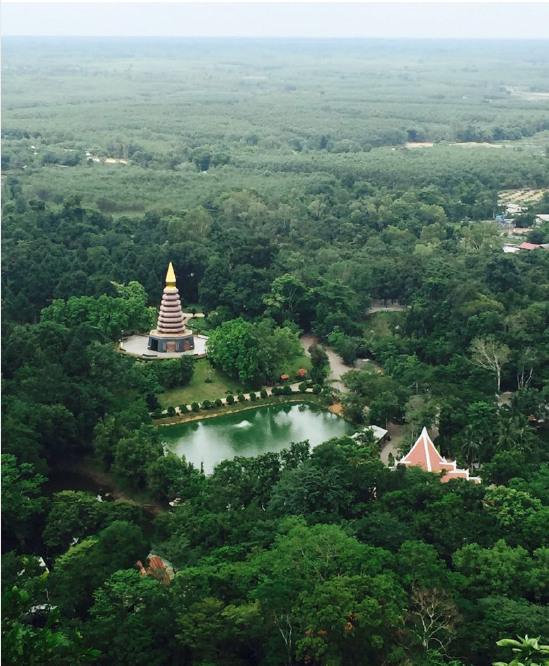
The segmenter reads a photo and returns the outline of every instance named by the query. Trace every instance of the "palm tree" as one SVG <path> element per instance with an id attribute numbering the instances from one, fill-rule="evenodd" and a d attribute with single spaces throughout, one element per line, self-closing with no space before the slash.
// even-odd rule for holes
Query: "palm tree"
<path id="1" fill-rule="evenodd" d="M 510 450 L 530 452 L 536 443 L 536 436 L 527 419 L 524 415 L 520 414 L 513 415 L 503 413 L 500 418 L 498 430 L 497 445 L 498 450 L 512 451 Z M 509 410 L 504 411 L 509 412 Z"/>

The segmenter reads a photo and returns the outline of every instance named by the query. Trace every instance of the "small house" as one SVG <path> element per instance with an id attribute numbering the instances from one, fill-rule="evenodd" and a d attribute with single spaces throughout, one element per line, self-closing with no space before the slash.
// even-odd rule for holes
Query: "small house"
<path id="1" fill-rule="evenodd" d="M 353 439 L 359 439 L 360 435 L 365 432 L 370 432 L 373 434 L 375 443 L 381 445 L 390 440 L 390 436 L 387 430 L 375 425 L 369 425 L 371 426 L 366 426 L 356 433 L 350 437 Z"/>
<path id="2" fill-rule="evenodd" d="M 537 214 L 534 221 L 534 226 L 538 226 L 545 222 L 545 223 L 549 223 L 549 214 Z"/>

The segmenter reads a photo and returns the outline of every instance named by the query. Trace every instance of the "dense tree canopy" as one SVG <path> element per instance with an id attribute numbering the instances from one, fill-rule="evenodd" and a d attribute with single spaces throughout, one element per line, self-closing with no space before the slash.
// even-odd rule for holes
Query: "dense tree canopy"
<path id="1" fill-rule="evenodd" d="M 549 251 L 542 249 L 504 254 L 502 228 L 494 215 L 504 212 L 504 195 L 532 197 L 516 225 L 528 229 L 538 214 L 549 214 L 546 93 L 547 47 L 543 44 L 367 43 L 239 44 L 105 40 L 100 49 L 85 41 L 7 41 L 3 129 L 2 577 L 4 658 L 8 664 L 215 666 L 486 666 L 510 656 L 504 638 L 529 635 L 549 643 Z M 163 392 L 196 386 L 198 367 L 191 358 L 137 360 L 115 348 L 120 335 L 152 329 L 168 262 L 173 261 L 184 305 L 207 315 L 191 324 L 208 334 L 208 362 L 244 389 L 275 382 L 284 368 L 304 361 L 299 335 L 312 334 L 306 380 L 317 395 L 341 395 L 345 417 L 354 422 L 401 428 L 403 449 L 427 426 L 442 453 L 481 476 L 482 485 L 458 479 L 446 483 L 419 468 L 387 467 L 371 437 L 334 439 L 317 446 L 289 441 L 282 452 L 221 461 L 210 475 L 166 450 L 151 417 Z M 109 483 L 110 497 L 74 489 L 68 480 L 76 469 Z M 350 366 L 341 383 L 330 389 L 330 352 Z M 526 232 L 532 242 L 548 241 L 546 223 Z M 170 580 L 152 564 L 164 557 Z M 520 655 L 540 650 L 519 641 Z M 471 144 L 496 141 L 500 150 Z"/>

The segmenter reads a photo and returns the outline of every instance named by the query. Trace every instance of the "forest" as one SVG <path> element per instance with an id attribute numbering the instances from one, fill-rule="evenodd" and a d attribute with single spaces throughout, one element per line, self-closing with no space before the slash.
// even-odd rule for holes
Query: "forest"
<path id="1" fill-rule="evenodd" d="M 549 244 L 549 222 L 533 228 L 535 215 L 549 215 L 549 47 L 547 42 L 477 42 L 43 39 L 7 38 L 2 49 L 2 657 L 13 666 L 127 666 L 489 666 L 523 656 L 523 663 L 545 663 L 549 628 L 549 250 L 503 252 L 500 194 L 512 188 L 544 192 L 523 217 L 524 240 Z M 483 479 L 479 485 L 458 479 L 447 482 L 416 467 L 387 467 L 371 439 L 335 438 L 316 447 L 290 440 L 283 452 L 224 460 L 209 474 L 165 450 L 154 413 L 165 390 L 189 385 L 197 367 L 193 358 L 150 362 L 119 353 L 116 344 L 123 335 L 152 329 L 168 263 L 174 263 L 184 307 L 205 313 L 201 328 L 213 340 L 208 361 L 250 390 L 274 379 L 282 356 L 295 353 L 301 333 L 312 333 L 322 343 L 311 350 L 312 375 L 322 401 L 332 398 L 324 348 L 332 348 L 349 367 L 341 397 L 345 418 L 357 425 L 402 424 L 408 449 L 424 426 L 435 432 L 437 449 Z M 90 464 L 122 491 L 118 498 L 99 502 L 93 493 L 52 484 L 52 478 Z M 372 314 L 371 305 L 392 302 L 404 306 L 397 312 Z M 153 554 L 170 563 L 173 575 L 153 569 Z M 380 372 L 357 365 L 368 358 Z"/>

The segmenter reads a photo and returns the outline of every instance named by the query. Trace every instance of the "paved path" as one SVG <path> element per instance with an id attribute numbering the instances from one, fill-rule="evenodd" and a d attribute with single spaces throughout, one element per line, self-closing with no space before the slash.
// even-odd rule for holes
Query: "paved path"
<path id="1" fill-rule="evenodd" d="M 347 372 L 353 368 L 344 364 L 340 357 L 331 349 L 327 347 L 324 347 L 329 359 L 330 371 L 328 378 L 334 388 L 342 392 L 346 390 L 342 382 L 340 381 L 342 376 Z M 308 354 L 308 348 L 313 344 L 318 342 L 318 339 L 310 333 L 301 335 L 300 342 L 306 353 Z"/>
<path id="2" fill-rule="evenodd" d="M 377 305 L 369 308 L 368 314 L 372 314 L 380 312 L 398 312 L 407 310 L 411 306 L 405 305 L 397 305 L 381 306 Z"/>
<path id="3" fill-rule="evenodd" d="M 259 396 L 259 394 L 262 389 L 259 389 L 255 392 L 258 397 L 256 401 L 251 401 L 250 393 L 245 393 L 244 396 L 247 402 L 255 403 L 261 404 L 261 399 Z M 299 393 L 299 383 L 294 383 L 289 385 L 294 393 L 294 395 Z M 234 405 L 241 404 L 237 396 L 239 394 L 233 394 L 234 400 Z M 223 405 L 229 405 L 226 397 L 224 398 L 220 396 L 219 400 L 220 399 Z M 272 394 L 272 387 L 262 387 L 266 389 L 264 390 L 270 391 L 269 398 Z M 181 411 L 178 405 L 175 409 L 176 414 L 181 414 Z M 192 411 L 191 404 L 187 404 L 188 413 Z M 167 408 L 161 411 L 163 415 L 167 415 Z M 312 394 L 312 391 L 306 391 L 305 393 Z M 209 402 L 213 402 L 213 400 Z"/>

